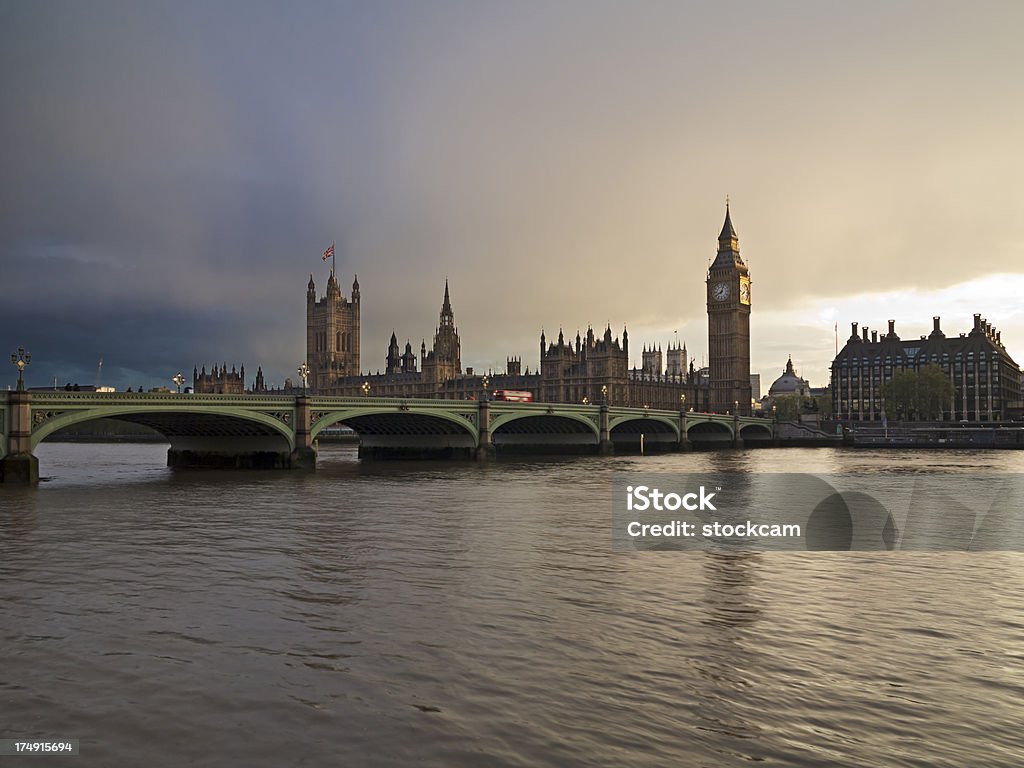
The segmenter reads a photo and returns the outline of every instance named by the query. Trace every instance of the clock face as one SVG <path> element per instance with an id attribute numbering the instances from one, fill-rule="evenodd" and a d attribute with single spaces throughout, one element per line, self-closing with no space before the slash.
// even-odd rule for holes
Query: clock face
<path id="1" fill-rule="evenodd" d="M 712 295 L 714 300 L 719 301 L 725 301 L 729 296 L 730 292 L 730 288 L 728 284 L 723 282 L 721 282 L 714 285 Z"/>

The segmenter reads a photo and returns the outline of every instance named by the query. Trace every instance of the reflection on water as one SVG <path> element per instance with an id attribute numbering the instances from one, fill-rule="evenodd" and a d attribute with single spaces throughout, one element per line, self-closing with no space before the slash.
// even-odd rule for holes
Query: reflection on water
<path id="1" fill-rule="evenodd" d="M 170 473 L 161 445 L 43 445 L 39 453 L 44 483 L 37 489 L 0 489 L 1 738 L 50 735 L 81 739 L 76 765 L 362 765 L 513 766 L 732 765 L 754 761 L 780 765 L 1021 765 L 1024 749 L 1018 726 L 1024 689 L 1024 622 L 1019 606 L 1024 556 L 1011 552 L 612 552 L 610 532 L 612 475 L 627 472 L 865 472 L 889 479 L 938 471 L 970 474 L 982 460 L 995 472 L 1024 472 L 1024 453 L 797 450 L 521 461 L 493 465 L 359 464 L 350 447 L 323 446 L 318 473 L 228 472 Z"/>

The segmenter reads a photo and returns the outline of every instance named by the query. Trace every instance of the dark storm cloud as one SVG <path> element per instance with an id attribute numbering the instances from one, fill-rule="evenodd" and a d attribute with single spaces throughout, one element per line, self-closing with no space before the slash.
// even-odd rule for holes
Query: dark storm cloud
<path id="1" fill-rule="evenodd" d="M 509 353 L 534 366 L 539 332 L 630 325 L 632 347 L 669 342 L 675 329 L 697 355 L 706 347 L 703 276 L 721 222 L 724 193 L 734 195 L 734 218 L 755 279 L 757 313 L 792 312 L 811 300 L 877 290 L 880 282 L 938 288 L 1020 262 L 1024 231 L 1015 192 L 1024 164 L 1015 144 L 1024 127 L 1015 5 L 982 15 L 957 6 L 829 7 L 814 4 L 556 3 L 82 3 L 44 2 L 0 4 L 0 239 L 4 332 L 9 347 L 37 342 L 38 369 L 90 372 L 101 347 L 121 350 L 128 373 L 118 386 L 165 383 L 166 371 L 206 360 L 262 364 L 275 382 L 292 373 L 304 354 L 304 294 L 311 271 L 322 294 L 327 273 L 318 253 L 337 239 L 339 279 L 346 293 L 356 272 L 363 288 L 363 368 L 379 367 L 392 329 L 415 345 L 431 337 L 448 275 L 467 366 L 501 366 Z M 770 370 L 782 341 L 764 339 Z"/>

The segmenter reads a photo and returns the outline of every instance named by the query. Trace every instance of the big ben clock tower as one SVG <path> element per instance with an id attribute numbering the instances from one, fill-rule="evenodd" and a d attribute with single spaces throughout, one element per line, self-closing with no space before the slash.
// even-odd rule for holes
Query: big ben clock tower
<path id="1" fill-rule="evenodd" d="M 734 412 L 737 407 L 740 415 L 749 415 L 751 410 L 750 363 L 750 341 L 751 283 L 748 270 L 739 253 L 738 237 L 732 224 L 727 202 L 726 218 L 719 239 L 718 253 L 708 272 L 707 283 L 707 302 L 709 337 L 710 399 L 712 410 L 719 413 Z"/>

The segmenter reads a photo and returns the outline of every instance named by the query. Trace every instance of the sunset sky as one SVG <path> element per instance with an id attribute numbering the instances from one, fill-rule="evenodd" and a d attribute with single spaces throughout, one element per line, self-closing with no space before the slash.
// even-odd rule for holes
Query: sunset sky
<path id="1" fill-rule="evenodd" d="M 292 375 L 305 354 L 305 288 L 311 272 L 321 293 L 328 273 L 319 253 L 335 239 L 344 294 L 358 272 L 362 295 L 362 364 L 367 371 L 383 368 L 389 336 L 431 344 L 447 276 L 466 367 L 502 369 L 509 354 L 536 368 L 540 333 L 628 327 L 634 363 L 645 343 L 666 346 L 678 336 L 699 361 L 707 348 L 704 276 L 722 224 L 726 194 L 753 281 L 752 366 L 766 388 L 790 356 L 813 385 L 825 385 L 838 323 L 840 347 L 853 321 L 882 329 L 891 317 L 904 337 L 928 333 L 935 314 L 948 334 L 969 330 L 974 311 L 994 323 L 1018 364 L 1024 362 L 1024 46 L 1024 5 L 1018 2 L 823 3 L 817 2 L 296 2 L 0 2 L 0 325 L 6 346 L 30 349 L 29 386 L 94 381 L 97 359 L 104 358 L 104 385 L 168 387 L 175 371 L 216 363 L 262 365 L 271 384 Z"/>

